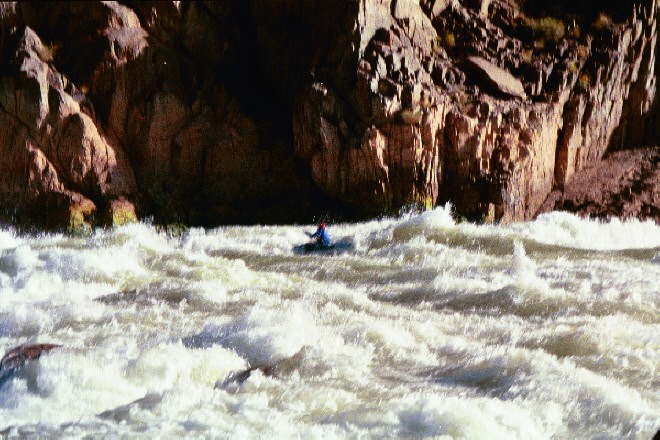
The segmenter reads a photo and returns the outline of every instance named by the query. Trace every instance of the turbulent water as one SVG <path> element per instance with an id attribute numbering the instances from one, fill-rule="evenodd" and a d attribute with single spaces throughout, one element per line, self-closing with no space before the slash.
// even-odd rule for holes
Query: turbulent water
<path id="1" fill-rule="evenodd" d="M 352 239 L 355 247 L 336 254 L 301 255 L 293 251 L 313 225 L 194 229 L 173 236 L 141 223 L 79 237 L 60 235 L 22 235 L 9 228 L 0 230 L 0 354 L 24 343 L 57 343 L 63 346 L 26 365 L 0 386 L 0 437 L 47 437 L 336 438 L 431 437 L 478 439 L 651 438 L 660 427 L 660 226 L 650 222 L 597 222 L 562 213 L 547 214 L 532 222 L 498 226 L 456 223 L 447 209 L 363 223 L 329 225 L 332 239 Z"/>

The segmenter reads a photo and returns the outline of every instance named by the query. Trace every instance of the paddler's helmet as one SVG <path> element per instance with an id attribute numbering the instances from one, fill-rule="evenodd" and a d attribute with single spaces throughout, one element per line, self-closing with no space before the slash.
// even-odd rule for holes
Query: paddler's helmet
<path id="1" fill-rule="evenodd" d="M 321 222 L 319 226 L 319 228 L 324 229 L 326 228 L 326 222 Z"/>

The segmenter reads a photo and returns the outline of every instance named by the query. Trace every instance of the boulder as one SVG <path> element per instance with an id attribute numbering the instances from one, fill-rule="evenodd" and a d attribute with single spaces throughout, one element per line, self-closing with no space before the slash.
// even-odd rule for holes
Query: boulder
<path id="1" fill-rule="evenodd" d="M 466 61 L 467 71 L 471 73 L 475 81 L 484 87 L 488 91 L 498 96 L 505 96 L 526 99 L 526 94 L 521 81 L 510 73 L 485 59 L 477 56 L 469 56 Z"/>
<path id="2" fill-rule="evenodd" d="M 7 351 L 0 361 L 0 387 L 15 374 L 27 362 L 37 359 L 48 352 L 62 346 L 57 344 L 42 343 L 40 344 L 22 345 L 13 348 Z"/>

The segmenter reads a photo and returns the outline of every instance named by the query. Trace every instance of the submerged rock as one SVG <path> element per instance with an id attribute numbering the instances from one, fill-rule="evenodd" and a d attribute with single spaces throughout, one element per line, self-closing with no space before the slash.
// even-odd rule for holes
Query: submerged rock
<path id="1" fill-rule="evenodd" d="M 299 368 L 308 349 L 307 347 L 303 347 L 302 349 L 292 356 L 280 360 L 268 365 L 250 367 L 244 370 L 236 371 L 231 373 L 225 378 L 216 382 L 214 388 L 218 389 L 222 389 L 230 391 L 237 391 L 244 382 L 249 379 L 253 372 L 259 371 L 266 376 L 280 377 L 289 375 L 294 371 Z"/>
<path id="2" fill-rule="evenodd" d="M 2 359 L 0 361 L 0 386 L 10 379 L 12 375 L 16 373 L 26 362 L 37 359 L 42 355 L 45 354 L 54 349 L 60 347 L 60 345 L 54 344 L 43 343 L 41 344 L 23 345 L 13 348 L 6 352 Z"/>

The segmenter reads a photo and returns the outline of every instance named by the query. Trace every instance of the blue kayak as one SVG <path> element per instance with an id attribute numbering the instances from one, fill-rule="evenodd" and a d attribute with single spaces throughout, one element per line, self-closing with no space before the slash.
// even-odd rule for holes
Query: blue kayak
<path id="1" fill-rule="evenodd" d="M 293 249 L 294 253 L 299 254 L 310 254 L 314 253 L 325 254 L 323 253 L 334 254 L 349 251 L 355 247 L 351 239 L 346 238 L 328 245 L 323 245 L 319 243 L 308 243 L 296 246 Z"/>

